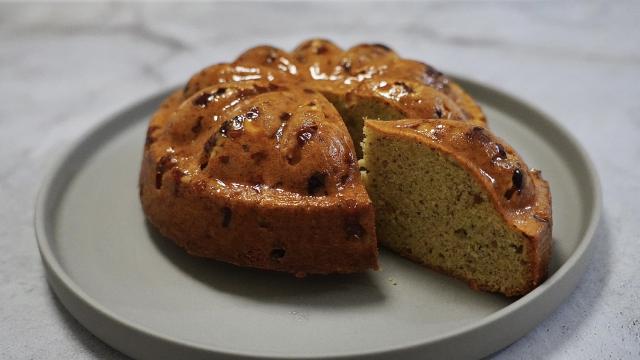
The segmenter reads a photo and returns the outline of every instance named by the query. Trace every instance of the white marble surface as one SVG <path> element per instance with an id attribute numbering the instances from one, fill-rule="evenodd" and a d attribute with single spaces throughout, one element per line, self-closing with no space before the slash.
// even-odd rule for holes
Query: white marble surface
<path id="1" fill-rule="evenodd" d="M 81 327 L 51 294 L 37 250 L 32 223 L 35 197 L 48 161 L 62 148 L 111 113 L 166 86 L 183 81 L 195 69 L 214 62 L 228 60 L 250 46 L 266 42 L 289 49 L 301 40 L 318 35 L 333 39 L 345 46 L 368 40 L 390 44 L 404 56 L 426 60 L 447 71 L 477 79 L 521 97 L 561 120 L 588 150 L 601 176 L 604 196 L 604 214 L 596 239 L 596 253 L 583 280 L 569 299 L 527 336 L 494 356 L 503 359 L 537 358 L 552 359 L 640 358 L 640 224 L 640 171 L 636 164 L 640 154 L 640 8 L 639 2 L 547 4 L 529 3 L 328 4 L 168 4 L 0 5 L 0 359 L 64 359 L 125 358 Z"/>

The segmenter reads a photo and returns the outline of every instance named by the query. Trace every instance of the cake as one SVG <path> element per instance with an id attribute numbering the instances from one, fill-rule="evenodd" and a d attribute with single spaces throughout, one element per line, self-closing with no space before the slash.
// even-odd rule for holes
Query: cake
<path id="1" fill-rule="evenodd" d="M 304 42 L 290 53 L 268 46 L 255 47 L 242 54 L 233 62 L 212 65 L 193 75 L 183 88 L 170 95 L 152 117 L 148 129 L 140 175 L 140 198 L 147 219 L 157 230 L 193 255 L 211 258 L 242 266 L 289 272 L 298 275 L 360 272 L 378 268 L 378 241 L 404 256 L 469 281 L 474 287 L 511 294 L 511 287 L 492 287 L 444 267 L 429 263 L 399 247 L 388 232 L 399 231 L 395 236 L 403 236 L 405 230 L 385 225 L 392 214 L 382 214 L 376 205 L 380 198 L 375 193 L 379 167 L 368 169 L 385 155 L 366 154 L 370 151 L 387 151 L 384 142 L 363 138 L 365 121 L 373 139 L 384 139 L 388 131 L 396 140 L 428 147 L 426 141 L 417 141 L 417 133 L 403 119 L 412 119 L 411 124 L 440 122 L 456 129 L 483 129 L 483 134 L 492 139 L 482 110 L 459 85 L 429 65 L 401 58 L 386 46 L 374 44 L 359 45 L 345 51 L 329 41 L 316 39 Z M 510 152 L 526 176 L 527 190 L 514 192 L 514 199 L 549 196 L 540 177 L 533 186 L 533 174 L 515 154 Z M 540 255 L 539 261 L 525 261 L 533 287 L 542 279 L 548 254 L 527 248 L 522 253 Z M 517 219 L 502 216 L 496 219 L 513 232 L 518 233 Z M 550 213 L 545 233 L 541 232 L 536 244 L 547 244 L 550 238 Z M 488 199 L 501 189 L 486 187 L 484 196 Z M 500 203 L 488 201 L 502 215 Z M 460 167 L 472 174 L 477 167 Z M 453 148 L 437 147 L 443 154 Z M 477 156 L 470 156 L 468 162 L 479 161 Z M 364 157 L 364 169 L 357 162 Z"/>
<path id="2" fill-rule="evenodd" d="M 508 145 L 481 126 L 463 122 L 447 120 L 421 120 L 365 121 L 364 158 L 362 164 L 366 169 L 365 181 L 375 209 L 376 227 L 381 244 L 403 256 L 434 269 L 465 280 L 474 288 L 513 296 L 525 294 L 535 287 L 544 279 L 550 255 L 551 210 L 548 185 L 540 176 L 539 171 L 529 169 L 519 155 Z"/>

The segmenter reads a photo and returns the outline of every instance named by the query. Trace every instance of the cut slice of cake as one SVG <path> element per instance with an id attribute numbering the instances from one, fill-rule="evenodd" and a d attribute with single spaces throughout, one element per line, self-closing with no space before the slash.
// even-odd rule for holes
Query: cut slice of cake
<path id="1" fill-rule="evenodd" d="M 364 127 L 365 139 L 363 143 L 364 157 L 362 164 L 366 170 L 365 181 L 368 192 L 374 204 L 378 238 L 382 245 L 410 259 L 431 268 L 467 281 L 472 288 L 502 293 L 508 296 L 524 295 L 538 285 L 545 278 L 551 245 L 551 200 L 547 182 L 540 177 L 540 172 L 529 168 L 514 150 L 483 127 L 465 122 L 446 120 L 414 120 L 380 121 L 367 120 Z"/>

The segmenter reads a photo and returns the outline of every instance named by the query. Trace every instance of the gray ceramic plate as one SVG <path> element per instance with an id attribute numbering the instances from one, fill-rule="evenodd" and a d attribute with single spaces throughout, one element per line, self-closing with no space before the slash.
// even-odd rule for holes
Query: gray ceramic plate
<path id="1" fill-rule="evenodd" d="M 550 278 L 534 291 L 515 301 L 469 289 L 465 284 L 426 269 L 385 251 L 381 253 L 382 270 L 359 275 L 297 278 L 288 275 L 241 268 L 189 256 L 147 226 L 138 201 L 137 178 L 148 119 L 167 92 L 163 92 L 108 119 L 69 149 L 46 179 L 37 203 L 35 225 L 39 246 L 51 286 L 66 308 L 95 335 L 122 352 L 137 358 L 289 358 L 375 358 L 414 359 L 452 357 L 475 358 L 490 354 L 517 340 L 553 311 L 574 289 L 588 261 L 593 234 L 599 218 L 601 202 L 597 175 L 587 156 L 573 138 L 555 122 L 519 100 L 476 83 L 460 81 L 484 107 L 494 131 L 508 140 L 532 167 L 540 168 L 553 189 L 554 247 Z"/>

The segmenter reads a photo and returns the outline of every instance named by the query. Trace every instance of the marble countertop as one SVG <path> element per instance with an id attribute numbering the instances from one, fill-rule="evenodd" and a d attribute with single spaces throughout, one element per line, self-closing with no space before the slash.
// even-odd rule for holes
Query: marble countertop
<path id="1" fill-rule="evenodd" d="M 525 3 L 434 3 L 368 4 L 310 3 L 162 4 L 0 4 L 0 306 L 0 359 L 81 359 L 126 357 L 88 333 L 59 303 L 47 285 L 33 230 L 33 211 L 36 194 L 49 160 L 68 144 L 110 114 L 162 88 L 184 81 L 193 70 L 215 62 L 231 59 L 245 49 L 259 43 L 268 43 L 288 49 L 307 37 L 327 37 L 344 46 L 367 41 L 391 44 L 403 56 L 422 59 L 450 72 L 476 79 L 525 99 L 561 121 L 587 149 L 601 176 L 604 198 L 603 218 L 596 236 L 595 254 L 582 281 L 569 299 L 525 337 L 494 356 L 498 359 L 640 358 L 640 224 L 640 167 L 635 164 L 640 155 L 640 2 Z"/>

